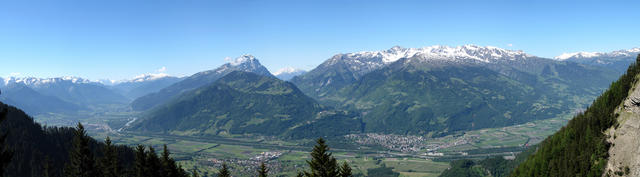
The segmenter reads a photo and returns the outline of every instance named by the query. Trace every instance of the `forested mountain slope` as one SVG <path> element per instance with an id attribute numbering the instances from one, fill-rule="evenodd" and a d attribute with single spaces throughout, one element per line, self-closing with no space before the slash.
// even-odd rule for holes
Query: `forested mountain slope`
<path id="1" fill-rule="evenodd" d="M 568 62 L 559 63 L 544 59 L 530 58 L 525 61 L 503 61 L 511 64 L 488 64 L 483 62 L 457 63 L 449 61 L 432 61 L 419 56 L 401 59 L 387 66 L 364 75 L 359 80 L 340 89 L 332 94 L 324 97 L 325 103 L 333 106 L 358 110 L 362 113 L 367 132 L 379 132 L 399 134 L 447 134 L 451 132 L 512 125 L 540 119 L 552 118 L 560 114 L 565 114 L 586 105 L 588 101 L 603 89 L 598 86 L 608 83 L 612 74 L 607 71 Z M 590 78 L 590 82 L 582 82 L 581 76 Z M 519 69 L 513 65 L 520 67 L 530 66 L 525 69 Z"/>
<path id="2" fill-rule="evenodd" d="M 266 76 L 274 77 L 254 56 L 248 55 L 243 55 L 230 62 L 223 65 L 213 70 L 204 71 L 185 78 L 179 82 L 173 84 L 156 92 L 148 94 L 136 99 L 131 103 L 131 107 L 135 110 L 143 111 L 165 103 L 170 100 L 174 99 L 175 97 L 184 93 L 212 83 L 229 73 L 236 71 L 240 71 L 251 72 Z"/>
<path id="3" fill-rule="evenodd" d="M 616 72 L 604 68 L 542 58 L 529 55 L 521 51 L 514 51 L 491 47 L 483 47 L 466 45 L 457 47 L 437 46 L 413 49 L 395 47 L 386 51 L 374 52 L 362 52 L 336 55 L 313 70 L 292 80 L 302 91 L 326 105 L 343 109 L 358 110 L 366 124 L 365 131 L 399 134 L 442 135 L 457 131 L 462 131 L 482 128 L 506 126 L 541 119 L 551 118 L 563 114 L 567 114 L 584 107 L 603 90 L 616 76 Z"/>
<path id="4" fill-rule="evenodd" d="M 280 80 L 274 77 L 266 76 L 248 72 L 234 71 L 221 78 L 212 84 L 187 92 L 167 103 L 149 111 L 136 123 L 129 130 L 203 135 L 254 134 L 283 136 L 293 138 L 342 135 L 361 132 L 362 124 L 360 119 L 356 116 L 344 111 L 337 111 L 321 105 L 311 98 L 307 97 L 291 83 Z"/>
<path id="5" fill-rule="evenodd" d="M 611 138 L 616 142 L 616 132 L 621 126 L 625 127 L 629 119 L 637 119 L 638 115 L 628 116 L 628 114 L 636 114 L 632 111 L 639 105 L 634 103 L 635 96 L 629 99 L 629 95 L 637 85 L 638 77 L 640 73 L 640 55 L 636 60 L 618 80 L 610 85 L 609 89 L 596 99 L 584 112 L 577 115 L 564 127 L 541 143 L 536 152 L 518 167 L 514 171 L 511 176 L 601 176 L 605 173 L 610 176 L 619 175 L 628 175 L 632 172 L 621 166 L 617 169 L 604 169 L 608 166 L 611 167 L 611 158 L 622 155 L 637 159 L 636 150 L 619 151 L 612 147 L 634 142 L 611 143 Z M 624 104 L 625 100 L 629 100 L 630 104 Z M 634 169 L 633 174 L 638 174 L 637 169 Z M 620 162 L 629 162 L 622 159 Z M 613 131 L 613 134 L 605 133 Z"/>
<path id="6" fill-rule="evenodd" d="M 74 136 L 74 129 L 65 127 L 60 128 L 52 127 L 43 127 L 37 123 L 29 116 L 19 109 L 0 102 L 0 112 L 7 112 L 7 117 L 5 121 L 0 122 L 0 135 L 8 134 L 5 144 L 15 152 L 5 172 L 6 176 L 25 177 L 43 177 L 46 170 L 51 176 L 62 176 L 65 163 L 69 162 L 69 150 L 71 149 Z M 134 151 L 130 148 L 123 146 L 116 146 L 119 157 L 124 167 L 130 167 L 134 161 Z M 102 149 L 104 144 L 91 139 L 90 144 L 91 151 L 99 157 L 102 156 Z"/>

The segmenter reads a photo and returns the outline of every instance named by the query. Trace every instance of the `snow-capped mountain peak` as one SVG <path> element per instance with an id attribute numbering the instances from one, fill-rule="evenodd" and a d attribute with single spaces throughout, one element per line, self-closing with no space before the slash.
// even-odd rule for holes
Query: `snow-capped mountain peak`
<path id="1" fill-rule="evenodd" d="M 101 84 L 109 86 L 112 86 L 116 84 L 120 83 L 120 81 L 111 79 L 100 79 L 98 80 L 94 81 L 100 83 L 101 83 Z"/>
<path id="2" fill-rule="evenodd" d="M 575 52 L 573 53 L 564 53 L 558 56 L 554 57 L 554 59 L 559 60 L 566 60 L 570 58 L 588 58 L 595 57 L 603 55 L 603 53 L 597 52 Z"/>
<path id="3" fill-rule="evenodd" d="M 640 47 L 624 50 L 619 50 L 606 53 L 604 52 L 580 52 L 568 53 L 564 53 L 558 56 L 554 57 L 554 59 L 558 60 L 579 59 L 591 58 L 602 57 L 623 57 L 634 56 L 640 53 Z"/>
<path id="4" fill-rule="evenodd" d="M 150 81 L 159 79 L 167 77 L 169 77 L 169 75 L 164 73 L 157 73 L 155 74 L 151 73 L 147 73 L 149 74 L 145 74 L 139 75 L 135 77 L 131 80 L 128 82 L 139 82 Z"/>
<path id="5" fill-rule="evenodd" d="M 297 69 L 292 67 L 285 67 L 273 73 L 276 77 L 282 80 L 289 80 L 294 77 L 297 76 L 301 75 L 306 73 L 307 71 L 301 69 Z"/>
<path id="6" fill-rule="evenodd" d="M 240 65 L 244 63 L 251 62 L 253 62 L 257 59 L 253 56 L 248 54 L 245 54 L 229 62 L 231 65 L 235 66 Z"/>
<path id="7" fill-rule="evenodd" d="M 291 67 L 284 67 L 286 68 L 282 68 L 277 71 L 273 73 L 274 75 L 289 74 L 293 73 L 304 72 L 304 70 Z"/>
<path id="8" fill-rule="evenodd" d="M 402 58 L 408 58 L 417 55 L 423 56 L 423 58 L 430 59 L 445 59 L 450 60 L 469 59 L 473 59 L 485 62 L 489 62 L 492 60 L 506 60 L 525 59 L 533 56 L 521 51 L 510 50 L 489 46 L 484 47 L 473 45 L 466 45 L 454 47 L 439 45 L 432 46 L 419 48 L 403 48 L 399 46 L 395 46 L 390 49 L 382 51 L 369 51 L 345 54 L 355 58 L 364 57 L 368 58 L 379 57 L 384 64 L 394 62 Z"/>
<path id="9" fill-rule="evenodd" d="M 510 50 L 489 46 L 484 47 L 473 45 L 466 45 L 454 47 L 445 46 L 437 45 L 433 46 L 416 49 L 417 50 L 416 54 L 422 56 L 427 59 L 439 59 L 452 60 L 471 59 L 480 61 L 485 62 L 490 62 L 494 60 L 512 60 L 525 59 L 533 56 L 526 53 L 520 50 L 516 51 L 514 50 Z"/>
<path id="10" fill-rule="evenodd" d="M 239 71 L 252 72 L 268 76 L 272 76 L 270 72 L 263 66 L 262 66 L 257 58 L 251 55 L 247 54 L 246 54 L 232 60 L 230 59 L 224 59 L 229 62 L 225 64 L 214 70 L 207 71 L 199 73 L 200 74 L 207 74 L 211 72 L 221 73 L 225 73 L 230 71 L 234 71 L 238 70 Z"/>
<path id="11" fill-rule="evenodd" d="M 381 51 L 367 51 L 343 54 L 336 55 L 321 65 L 325 67 L 339 63 L 343 63 L 353 71 L 360 75 L 364 74 L 376 69 L 397 61 L 402 58 L 410 58 L 418 55 L 421 60 L 428 61 L 434 60 L 441 61 L 468 62 L 484 62 L 488 63 L 496 61 L 509 60 L 523 60 L 534 56 L 527 54 L 520 50 L 517 51 L 488 46 L 484 47 L 473 45 L 466 45 L 454 47 L 438 45 L 419 48 L 404 48 L 399 46 L 395 46 L 389 49 Z"/>
<path id="12" fill-rule="evenodd" d="M 28 86 L 37 86 L 45 84 L 49 84 L 61 82 L 70 82 L 76 84 L 84 84 L 93 83 L 93 82 L 87 79 L 79 78 L 80 77 L 67 76 L 63 76 L 65 77 L 47 78 L 25 77 L 13 77 L 4 79 L 5 85 L 9 84 L 10 83 L 20 83 L 24 84 Z"/>

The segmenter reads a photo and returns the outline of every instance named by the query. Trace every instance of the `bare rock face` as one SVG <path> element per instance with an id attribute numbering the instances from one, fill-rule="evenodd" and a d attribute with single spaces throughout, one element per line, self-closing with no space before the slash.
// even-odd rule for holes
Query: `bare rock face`
<path id="1" fill-rule="evenodd" d="M 603 176 L 621 176 L 636 177 L 640 176 L 640 89 L 637 84 L 632 93 L 624 102 L 623 109 L 618 110 L 619 117 L 617 118 L 619 125 L 611 128 L 605 132 L 609 136 L 608 141 L 612 143 L 612 147 L 608 150 L 610 156 Z"/>

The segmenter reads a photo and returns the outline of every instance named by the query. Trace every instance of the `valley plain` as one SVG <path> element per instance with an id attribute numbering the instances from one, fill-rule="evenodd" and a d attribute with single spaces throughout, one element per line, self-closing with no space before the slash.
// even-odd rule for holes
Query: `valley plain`
<path id="1" fill-rule="evenodd" d="M 506 127 L 481 129 L 435 138 L 430 138 L 418 136 L 410 136 L 375 134 L 355 134 L 329 140 L 337 159 L 346 160 L 354 167 L 354 172 L 366 175 L 368 169 L 380 168 L 384 164 L 404 176 L 436 176 L 449 167 L 449 161 L 460 159 L 482 159 L 493 156 L 512 157 L 530 146 L 538 143 L 556 131 L 572 117 L 574 113 L 569 113 L 555 118 L 535 121 Z M 188 169 L 196 168 L 204 174 L 215 174 L 223 162 L 229 163 L 234 171 L 246 175 L 252 175 L 259 162 L 266 159 L 274 174 L 292 176 L 299 167 L 306 165 L 305 161 L 309 159 L 309 152 L 313 139 L 289 140 L 274 137 L 252 136 L 210 136 L 204 137 L 141 133 L 120 130 L 128 123 L 141 113 L 134 111 L 121 111 L 127 108 L 121 105 L 112 105 L 111 110 L 107 109 L 103 112 L 83 112 L 76 114 L 46 114 L 35 116 L 37 121 L 49 126 L 72 126 L 77 122 L 84 122 L 91 136 L 97 139 L 103 139 L 109 136 L 117 144 L 132 146 L 140 144 L 152 145 L 159 149 L 163 144 L 167 144 L 177 161 Z M 399 139 L 408 139 L 399 143 Z"/>

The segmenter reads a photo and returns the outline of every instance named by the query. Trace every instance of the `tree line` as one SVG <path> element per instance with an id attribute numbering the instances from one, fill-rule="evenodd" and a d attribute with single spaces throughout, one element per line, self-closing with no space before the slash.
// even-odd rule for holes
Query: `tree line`
<path id="1" fill-rule="evenodd" d="M 59 176 L 72 177 L 201 177 L 196 170 L 187 171 L 170 156 L 171 154 L 166 145 L 162 147 L 162 152 L 158 153 L 152 146 L 137 145 L 131 152 L 122 150 L 123 146 L 115 146 L 108 136 L 103 143 L 97 143 L 87 133 L 83 125 L 79 122 L 75 128 L 62 130 L 59 132 L 72 132 L 73 138 L 67 153 L 68 157 L 61 170 L 59 162 L 52 160 L 46 155 L 44 159 L 24 161 L 23 157 L 30 157 L 21 153 L 16 155 L 11 144 L 16 142 L 7 143 L 6 139 L 12 133 L 11 128 L 0 134 L 0 177 L 8 175 L 4 172 L 11 172 L 9 175 L 55 177 Z M 297 176 L 310 177 L 348 177 L 353 176 L 351 168 L 346 162 L 339 164 L 332 154 L 325 140 L 320 137 L 311 152 L 311 160 L 306 161 L 310 169 L 298 172 Z M 22 162 L 19 164 L 34 164 L 31 169 L 38 172 L 24 173 L 17 173 L 15 167 L 8 168 L 12 162 Z M 220 177 L 228 177 L 233 175 L 227 164 L 223 164 L 221 168 L 216 175 Z M 269 176 L 269 170 L 263 161 L 256 172 L 256 176 L 263 177 Z M 8 110 L 0 106 L 0 126 L 7 118 Z M 43 127 L 44 130 L 52 129 L 56 130 L 59 128 L 51 128 Z M 122 159 L 122 155 L 131 157 Z M 37 142 L 21 142 L 25 143 L 39 143 Z M 128 146 L 126 149 L 132 150 Z"/>
<path id="2" fill-rule="evenodd" d="M 159 157 L 155 150 L 152 146 L 146 147 L 143 145 L 138 145 L 135 149 L 135 162 L 132 170 L 124 170 L 117 157 L 117 151 L 114 150 L 111 140 L 108 136 L 105 141 L 105 146 L 103 150 L 104 155 L 100 158 L 94 158 L 89 148 L 89 142 L 91 138 L 87 134 L 82 124 L 78 123 L 75 132 L 72 151 L 70 153 L 70 161 L 65 167 L 65 176 L 70 177 L 119 177 L 123 176 L 140 177 L 200 177 L 199 173 L 194 169 L 190 173 L 184 170 L 174 159 L 170 157 L 170 152 L 165 144 Z M 298 177 L 352 177 L 352 170 L 346 161 L 340 165 L 329 151 L 330 149 L 323 138 L 319 138 L 311 153 L 312 160 L 306 162 L 309 166 L 309 170 L 298 172 Z M 218 177 L 228 177 L 232 176 L 229 167 L 224 163 L 217 174 Z M 267 177 L 269 170 L 263 161 L 256 172 L 257 176 L 262 177 Z"/>

